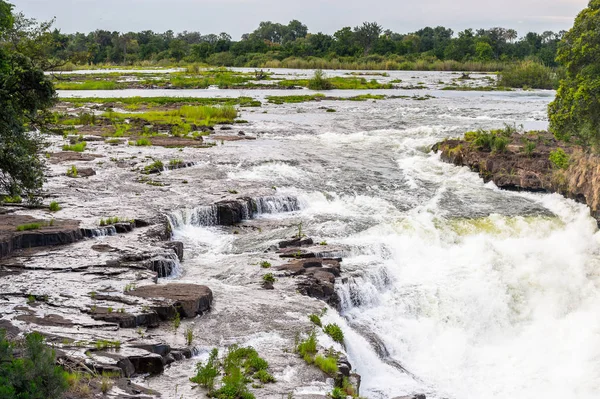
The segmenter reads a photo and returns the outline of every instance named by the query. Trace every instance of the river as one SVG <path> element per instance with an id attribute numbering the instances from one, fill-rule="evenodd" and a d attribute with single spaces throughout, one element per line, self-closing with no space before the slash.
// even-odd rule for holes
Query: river
<path id="1" fill-rule="evenodd" d="M 343 250 L 343 281 L 336 285 L 342 300 L 341 315 L 328 315 L 343 326 L 350 361 L 362 378 L 361 397 L 388 398 L 418 392 L 430 398 L 473 399 L 598 398 L 600 382 L 600 275 L 600 243 L 596 225 L 584 206 L 557 195 L 503 192 L 466 169 L 444 163 L 428 149 L 436 142 L 480 128 L 496 128 L 515 123 L 527 129 L 546 129 L 546 108 L 555 93 L 547 91 L 489 92 L 437 91 L 433 82 L 457 76 L 445 73 L 395 72 L 389 78 L 427 82 L 429 90 L 386 90 L 384 94 L 431 94 L 430 100 L 395 99 L 363 102 L 334 101 L 262 106 L 259 110 L 243 110 L 240 117 L 251 122 L 243 131 L 259 137 L 257 141 L 217 147 L 213 158 L 185 173 L 200 179 L 225 180 L 229 187 L 242 191 L 276 189 L 277 195 L 298 197 L 300 211 L 261 215 L 258 220 L 272 232 L 236 236 L 216 226 L 176 225 L 175 238 L 184 241 L 188 252 L 181 279 L 190 282 L 208 282 L 222 291 L 239 291 L 242 284 L 232 270 L 262 258 L 263 250 L 302 223 L 304 234 Z M 187 91 L 111 91 L 109 95 L 246 96 L 261 98 L 275 91 L 261 90 L 236 91 L 212 89 Z M 62 92 L 61 96 L 104 96 L 108 93 Z M 345 91 L 334 95 L 365 94 Z M 325 112 L 322 107 L 332 108 L 337 112 Z"/>

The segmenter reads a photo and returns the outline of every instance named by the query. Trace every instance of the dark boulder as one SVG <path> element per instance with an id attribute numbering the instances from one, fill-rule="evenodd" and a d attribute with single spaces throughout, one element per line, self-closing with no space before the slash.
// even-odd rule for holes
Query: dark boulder
<path id="1" fill-rule="evenodd" d="M 155 302 L 152 308 L 156 311 L 160 318 L 164 320 L 171 320 L 177 311 L 181 317 L 191 318 L 210 310 L 213 298 L 212 291 L 206 286 L 191 284 L 168 284 L 164 285 L 156 285 L 142 286 L 126 293 L 130 295 L 152 300 Z"/>

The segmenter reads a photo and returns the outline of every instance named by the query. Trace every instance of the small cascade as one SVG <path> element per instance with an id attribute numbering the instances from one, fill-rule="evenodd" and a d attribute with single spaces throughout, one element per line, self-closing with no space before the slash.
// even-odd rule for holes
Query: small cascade
<path id="1" fill-rule="evenodd" d="M 82 228 L 81 231 L 82 235 L 87 238 L 92 238 L 108 236 L 113 236 L 117 234 L 116 226 L 112 226 L 108 226 L 96 228 Z"/>
<path id="2" fill-rule="evenodd" d="M 265 214 L 270 214 L 299 211 L 301 208 L 299 201 L 296 197 L 286 196 L 264 196 L 266 197 L 246 198 L 229 201 L 224 201 L 208 206 L 201 206 L 190 209 L 191 208 L 180 209 L 167 215 L 172 228 L 176 229 L 186 225 L 203 226 L 232 225 L 241 221 L 251 219 L 258 215 Z"/>
<path id="3" fill-rule="evenodd" d="M 392 284 L 386 267 L 382 266 L 374 270 L 361 275 L 348 277 L 347 282 L 336 286 L 337 293 L 339 297 L 342 311 L 356 307 L 377 305 L 381 297 L 381 292 L 386 290 Z"/>
<path id="4" fill-rule="evenodd" d="M 182 272 L 182 267 L 178 257 L 175 253 L 166 253 L 150 260 L 149 268 L 157 273 L 158 278 L 165 278 L 169 277 L 173 278 L 181 276 Z"/>
<path id="5" fill-rule="evenodd" d="M 298 198 L 289 196 L 267 196 L 254 199 L 252 201 L 255 206 L 255 214 L 261 214 L 266 213 L 270 214 L 299 211 L 301 209 L 300 207 Z"/>
<path id="6" fill-rule="evenodd" d="M 204 226 L 213 226 L 218 225 L 217 205 L 212 205 L 210 206 L 202 206 L 191 209 L 187 208 L 178 210 L 167 215 L 170 223 L 173 228 L 179 228 L 185 225 Z"/>

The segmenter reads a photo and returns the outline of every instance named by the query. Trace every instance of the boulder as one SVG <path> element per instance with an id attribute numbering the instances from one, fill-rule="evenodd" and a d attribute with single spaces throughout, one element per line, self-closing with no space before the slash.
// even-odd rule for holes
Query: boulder
<path id="1" fill-rule="evenodd" d="M 126 293 L 130 295 L 155 301 L 154 302 L 153 308 L 162 320 L 170 320 L 175 316 L 175 312 L 179 313 L 181 317 L 188 318 L 192 318 L 209 310 L 211 306 L 213 298 L 213 294 L 209 287 L 201 285 L 189 284 L 168 284 L 164 285 L 152 285 L 139 287 Z"/>
<path id="2" fill-rule="evenodd" d="M 312 238 L 304 238 L 304 239 L 296 237 L 289 240 L 280 241 L 278 244 L 280 249 L 292 247 L 296 247 L 309 246 L 314 244 L 314 242 Z"/>

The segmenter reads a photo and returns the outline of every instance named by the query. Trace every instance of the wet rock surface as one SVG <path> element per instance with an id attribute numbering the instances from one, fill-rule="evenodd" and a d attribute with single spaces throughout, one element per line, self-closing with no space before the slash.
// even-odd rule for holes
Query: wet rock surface
<path id="1" fill-rule="evenodd" d="M 83 236 L 79 228 L 79 221 L 69 220 L 54 220 L 50 226 L 50 221 L 37 219 L 33 217 L 25 215 L 0 215 L 0 258 L 6 257 L 18 250 L 28 248 L 71 244 L 82 239 Z M 19 228 L 26 225 L 40 225 L 35 228 L 30 230 L 18 231 Z"/>
<path id="2" fill-rule="evenodd" d="M 210 309 L 212 303 L 213 297 L 212 291 L 206 286 L 190 284 L 167 284 L 165 285 L 153 285 L 140 287 L 130 291 L 126 294 L 133 296 L 149 299 L 155 301 L 152 307 L 163 320 L 170 320 L 175 316 L 175 312 L 179 313 L 181 317 L 192 318 L 202 314 Z"/>

